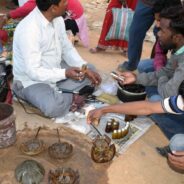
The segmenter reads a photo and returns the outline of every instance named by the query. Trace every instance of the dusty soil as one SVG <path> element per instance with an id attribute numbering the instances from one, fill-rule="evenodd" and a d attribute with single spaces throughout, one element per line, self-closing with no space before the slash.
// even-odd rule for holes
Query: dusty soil
<path id="1" fill-rule="evenodd" d="M 48 174 L 50 169 L 55 169 L 59 167 L 69 167 L 75 170 L 78 170 L 80 177 L 80 183 L 82 184 L 107 183 L 107 170 L 111 163 L 101 164 L 97 164 L 93 162 L 90 156 L 91 142 L 88 138 L 82 134 L 67 128 L 63 127 L 59 130 L 61 135 L 61 142 L 67 142 L 73 145 L 73 153 L 71 157 L 63 160 L 59 160 L 51 158 L 48 153 L 48 147 L 53 144 L 58 142 L 57 131 L 48 129 L 41 129 L 37 139 L 44 140 L 45 145 L 44 147 L 44 151 L 38 155 L 34 156 L 30 156 L 23 154 L 20 150 L 20 146 L 23 142 L 34 138 L 36 131 L 31 130 L 26 128 L 22 133 L 22 131 L 17 133 L 17 140 L 15 145 L 8 148 L 0 151 L 0 166 L 1 164 L 0 173 L 0 184 L 16 184 L 17 182 L 14 176 L 14 171 L 17 166 L 25 160 L 30 159 L 35 160 L 43 165 L 45 172 L 45 176 L 42 184 L 48 183 Z M 20 137 L 26 137 L 23 139 Z"/>

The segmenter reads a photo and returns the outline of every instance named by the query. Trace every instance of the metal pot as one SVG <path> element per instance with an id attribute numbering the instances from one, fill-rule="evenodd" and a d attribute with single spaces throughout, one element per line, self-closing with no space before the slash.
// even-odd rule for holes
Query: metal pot
<path id="1" fill-rule="evenodd" d="M 128 102 L 137 101 L 145 100 L 146 96 L 146 94 L 145 87 L 143 85 L 139 84 L 123 85 L 122 86 L 119 82 L 118 84 L 118 88 L 117 95 L 120 100 L 124 102 Z"/>

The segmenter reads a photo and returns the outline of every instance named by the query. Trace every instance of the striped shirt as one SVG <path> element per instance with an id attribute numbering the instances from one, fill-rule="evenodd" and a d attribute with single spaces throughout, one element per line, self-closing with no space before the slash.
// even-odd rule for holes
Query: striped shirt
<path id="1" fill-rule="evenodd" d="M 166 113 L 177 114 L 184 114 L 184 100 L 181 95 L 177 95 L 179 96 L 172 96 L 167 98 L 162 101 L 162 106 L 164 110 Z"/>

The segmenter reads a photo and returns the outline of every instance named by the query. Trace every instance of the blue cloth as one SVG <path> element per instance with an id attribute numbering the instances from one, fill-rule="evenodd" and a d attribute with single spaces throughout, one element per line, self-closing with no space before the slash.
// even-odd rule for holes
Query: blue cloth
<path id="1" fill-rule="evenodd" d="M 150 116 L 160 128 L 166 136 L 169 139 L 176 134 L 180 134 L 178 133 L 184 134 L 184 115 L 165 114 L 155 114 Z"/>
<path id="2" fill-rule="evenodd" d="M 139 0 L 137 5 L 135 11 L 132 23 L 130 28 L 129 35 L 128 54 L 128 59 L 129 59 L 127 67 L 128 70 L 135 70 L 137 67 L 141 56 L 143 43 L 146 33 L 154 22 L 154 13 L 152 8 L 147 6 L 140 0 Z"/>
<path id="3" fill-rule="evenodd" d="M 144 59 L 146 60 L 141 60 L 139 64 L 138 65 L 137 70 L 138 68 L 139 73 L 146 73 L 155 71 L 153 64 L 153 59 Z"/>
<path id="4" fill-rule="evenodd" d="M 157 88 L 157 86 L 146 86 L 146 90 L 147 96 L 149 100 L 149 101 L 154 102 L 163 100 L 162 99 L 162 98 L 159 94 Z"/>
<path id="5" fill-rule="evenodd" d="M 170 96 L 169 103 L 170 107 L 174 112 L 179 113 L 180 113 L 184 114 L 183 107 L 182 110 L 179 108 L 177 104 L 178 96 L 172 96 L 171 98 Z"/>

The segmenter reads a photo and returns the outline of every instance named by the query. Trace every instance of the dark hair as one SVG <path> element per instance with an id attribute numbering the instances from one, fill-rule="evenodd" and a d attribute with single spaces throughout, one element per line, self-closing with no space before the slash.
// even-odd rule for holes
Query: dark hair
<path id="1" fill-rule="evenodd" d="M 163 10 L 170 7 L 174 6 L 181 5 L 181 1 L 179 0 L 156 0 L 153 5 L 153 9 L 154 13 L 159 13 Z"/>
<path id="2" fill-rule="evenodd" d="M 178 93 L 184 98 L 184 81 L 180 84 Z"/>
<path id="3" fill-rule="evenodd" d="M 170 25 L 169 25 L 171 30 L 174 32 L 179 33 L 183 35 L 184 35 L 184 10 L 183 6 L 175 6 L 173 7 L 172 7 L 165 9 L 160 13 L 160 17 L 162 18 L 169 19 L 170 21 Z"/>
<path id="4" fill-rule="evenodd" d="M 52 5 L 58 5 L 59 4 L 61 0 L 36 0 L 37 7 L 38 7 L 40 11 L 47 11 L 50 7 Z"/>

